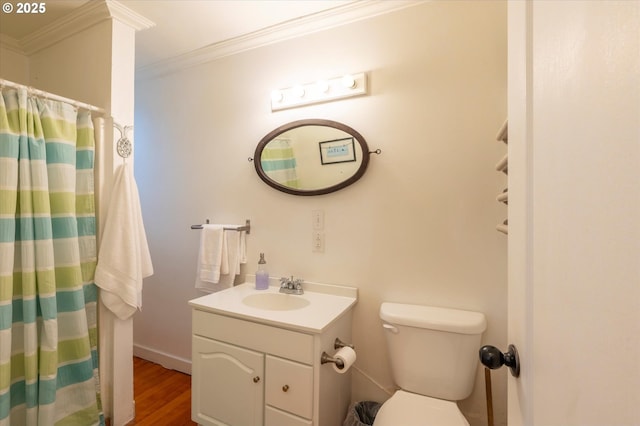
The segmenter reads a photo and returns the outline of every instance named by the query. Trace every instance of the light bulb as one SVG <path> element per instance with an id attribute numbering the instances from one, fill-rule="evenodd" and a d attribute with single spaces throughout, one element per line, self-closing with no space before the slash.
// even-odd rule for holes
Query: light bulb
<path id="1" fill-rule="evenodd" d="M 302 86 L 298 85 L 293 88 L 293 95 L 298 98 L 300 98 L 304 97 L 305 93 L 305 89 Z"/>
<path id="2" fill-rule="evenodd" d="M 352 89 L 356 87 L 357 83 L 353 76 L 349 74 L 342 77 L 342 83 L 345 88 Z"/>
<path id="3" fill-rule="evenodd" d="M 325 93 L 329 91 L 329 85 L 328 81 L 324 80 L 321 80 L 316 83 L 319 92 L 321 93 Z"/>
<path id="4" fill-rule="evenodd" d="M 283 95 L 281 91 L 279 90 L 273 90 L 271 93 L 271 98 L 272 102 L 277 103 L 281 102 L 283 99 Z"/>

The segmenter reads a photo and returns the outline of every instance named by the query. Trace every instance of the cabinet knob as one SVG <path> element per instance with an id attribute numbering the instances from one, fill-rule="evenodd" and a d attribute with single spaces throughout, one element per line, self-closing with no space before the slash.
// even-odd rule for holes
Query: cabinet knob
<path id="1" fill-rule="evenodd" d="M 253 382 L 256 383 L 260 382 L 260 378 L 259 376 L 255 376 L 253 379 Z"/>
<path id="2" fill-rule="evenodd" d="M 285 384 L 282 388 L 283 392 L 287 392 L 289 390 L 289 386 Z"/>

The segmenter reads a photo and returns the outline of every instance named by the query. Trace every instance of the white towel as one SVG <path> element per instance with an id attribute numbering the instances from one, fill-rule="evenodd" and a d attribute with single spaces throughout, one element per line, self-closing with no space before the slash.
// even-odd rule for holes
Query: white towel
<path id="1" fill-rule="evenodd" d="M 128 319 L 142 304 L 142 292 L 143 278 L 153 275 L 153 268 L 146 237 L 141 211 L 138 190 L 132 171 L 126 162 L 116 170 L 114 184 L 110 203 L 100 246 L 95 274 L 95 283 L 101 290 L 101 299 L 107 308 L 121 319 Z"/>
<path id="2" fill-rule="evenodd" d="M 218 225 L 208 224 L 203 226 L 200 238 L 200 249 L 198 259 L 198 279 L 196 285 L 197 288 L 199 283 L 218 283 L 220 278 L 221 273 L 228 273 L 228 258 L 227 245 L 223 225 Z"/>
<path id="3" fill-rule="evenodd" d="M 246 233 L 243 231 L 228 230 L 220 232 L 223 234 L 222 241 L 221 266 L 218 276 L 219 279 L 215 281 L 205 281 L 202 276 L 202 262 L 198 261 L 198 267 L 196 281 L 196 288 L 206 292 L 217 292 L 233 286 L 236 277 L 240 272 L 240 264 L 246 263 Z M 224 225 L 227 227 L 234 227 L 236 226 Z M 202 245 L 201 247 L 201 255 L 202 253 Z M 224 259 L 226 257 L 226 264 Z"/>
<path id="4" fill-rule="evenodd" d="M 241 263 L 246 263 L 246 233 L 243 231 L 225 231 L 226 237 L 227 239 L 229 267 L 228 273 L 221 275 L 220 282 L 223 286 L 228 287 L 232 286 L 236 277 L 240 272 Z"/>
<path id="5" fill-rule="evenodd" d="M 239 263 L 245 264 L 247 263 L 246 248 L 246 231 L 240 231 L 239 234 L 240 239 L 239 246 L 239 254 L 238 259 Z M 239 264 L 238 267 L 239 269 Z"/>

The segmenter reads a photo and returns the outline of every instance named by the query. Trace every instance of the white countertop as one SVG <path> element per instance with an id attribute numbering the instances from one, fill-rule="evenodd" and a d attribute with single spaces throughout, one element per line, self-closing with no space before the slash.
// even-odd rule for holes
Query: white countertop
<path id="1" fill-rule="evenodd" d="M 242 302 L 245 297 L 255 294 L 274 293 L 279 293 L 279 288 L 276 284 L 271 286 L 266 290 L 256 290 L 253 283 L 245 283 L 222 291 L 206 295 L 189 301 L 189 305 L 195 309 L 215 313 L 303 332 L 320 333 L 334 321 L 346 313 L 357 301 L 357 288 L 313 283 L 303 283 L 304 295 L 287 295 L 287 297 L 298 298 L 303 298 L 309 301 L 308 305 L 299 309 L 287 310 L 270 310 L 252 307 Z"/>

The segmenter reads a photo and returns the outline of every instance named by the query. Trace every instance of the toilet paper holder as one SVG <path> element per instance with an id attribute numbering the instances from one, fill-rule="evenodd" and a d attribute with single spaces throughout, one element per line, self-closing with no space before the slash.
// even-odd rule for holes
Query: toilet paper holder
<path id="1" fill-rule="evenodd" d="M 338 338 L 336 338 L 334 342 L 334 349 L 336 349 L 336 350 L 346 346 L 346 347 L 350 347 L 351 349 L 355 349 L 354 345 L 353 344 L 349 344 L 342 341 Z"/>
<path id="2" fill-rule="evenodd" d="M 321 364 L 332 363 L 333 363 L 340 369 L 344 368 L 344 362 L 340 359 L 339 359 L 332 357 L 325 352 L 327 351 L 323 351 L 321 355 Z"/>
<path id="3" fill-rule="evenodd" d="M 335 358 L 331 356 L 325 351 L 321 355 L 321 364 L 333 363 L 340 369 L 344 368 L 344 363 L 341 359 Z M 334 342 L 334 349 L 339 349 L 345 347 L 350 347 L 351 349 L 355 349 L 354 344 L 349 344 L 342 341 L 337 337 Z"/>

